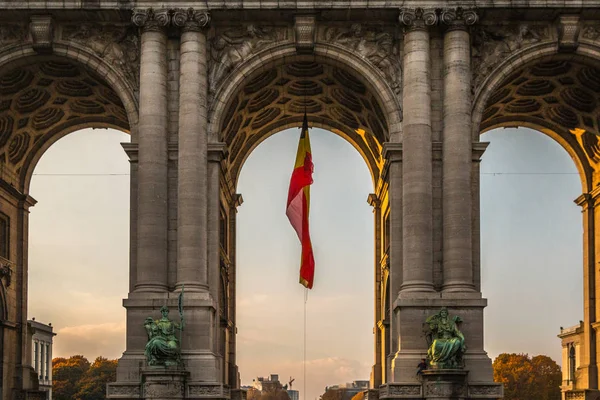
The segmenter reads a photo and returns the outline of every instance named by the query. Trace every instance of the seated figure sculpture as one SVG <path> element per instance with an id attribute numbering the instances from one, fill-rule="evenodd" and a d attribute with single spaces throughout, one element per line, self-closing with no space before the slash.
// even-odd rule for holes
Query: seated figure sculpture
<path id="1" fill-rule="evenodd" d="M 181 362 L 181 358 L 179 341 L 176 336 L 176 330 L 183 330 L 183 324 L 180 325 L 168 319 L 169 310 L 166 305 L 161 308 L 162 319 L 154 320 L 150 317 L 146 318 L 144 326 L 148 335 L 148 341 L 145 348 L 145 354 L 149 366 L 157 366 L 161 365 L 168 366 L 179 365 Z"/>
<path id="2" fill-rule="evenodd" d="M 449 318 L 447 308 L 442 308 L 438 313 L 427 318 L 426 323 L 429 329 L 430 345 L 428 351 L 428 359 L 432 367 L 439 369 L 454 369 L 463 368 L 463 363 L 462 358 L 466 349 L 464 336 L 456 324 L 463 321 L 457 316 Z"/>

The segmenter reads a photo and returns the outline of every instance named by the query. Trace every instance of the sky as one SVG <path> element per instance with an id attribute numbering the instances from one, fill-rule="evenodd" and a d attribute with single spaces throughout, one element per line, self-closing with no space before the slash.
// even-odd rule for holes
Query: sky
<path id="1" fill-rule="evenodd" d="M 298 284 L 299 243 L 285 215 L 285 203 L 300 130 L 292 129 L 273 135 L 254 150 L 243 167 L 238 186 L 245 202 L 238 208 L 238 270 L 237 274 L 238 362 L 243 384 L 250 384 L 255 377 L 276 373 L 283 382 L 293 375 L 295 389 L 303 390 L 304 312 L 306 308 L 306 399 L 318 398 L 326 386 L 369 378 L 373 359 L 373 214 L 366 198 L 373 190 L 370 174 L 361 156 L 348 142 L 328 131 L 311 129 L 311 141 L 315 171 L 311 194 L 311 234 L 315 250 L 316 270 L 314 289 L 309 292 L 306 303 L 303 287 Z M 541 133 L 526 129 L 500 129 L 485 134 L 481 140 L 492 142 L 483 157 L 481 183 L 482 292 L 489 302 L 485 312 L 485 347 L 492 359 L 502 352 L 547 354 L 560 363 L 559 327 L 575 325 L 582 317 L 582 226 L 580 209 L 572 202 L 582 191 L 575 166 L 564 149 Z M 128 290 L 129 163 L 119 143 L 130 141 L 127 134 L 110 130 L 83 130 L 62 138 L 45 153 L 35 170 L 30 193 L 39 202 L 30 213 L 29 316 L 43 323 L 51 322 L 55 330 L 54 357 L 82 354 L 92 360 L 99 355 L 118 359 L 125 347 L 125 311 L 121 304 Z"/>

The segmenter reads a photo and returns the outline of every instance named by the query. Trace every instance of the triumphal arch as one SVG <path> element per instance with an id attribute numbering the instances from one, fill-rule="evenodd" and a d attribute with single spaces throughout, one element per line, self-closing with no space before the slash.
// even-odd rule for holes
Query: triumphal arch
<path id="1" fill-rule="evenodd" d="M 598 399 L 598 283 L 600 195 L 600 0 L 420 0 L 59 0 L 0 0 L 0 322 L 2 399 L 34 398 L 36 394 L 27 330 L 28 214 L 35 201 L 28 193 L 32 173 L 43 152 L 61 137 L 84 127 L 115 128 L 131 134 L 131 142 L 122 145 L 131 162 L 130 287 L 123 304 L 127 311 L 126 349 L 119 363 L 117 381 L 107 386 L 110 399 L 241 399 L 236 358 L 236 209 L 242 202 L 236 188 L 240 168 L 251 151 L 269 135 L 300 125 L 305 111 L 312 126 L 326 128 L 348 140 L 362 155 L 372 174 L 373 191 L 368 200 L 374 209 L 375 239 L 374 283 L 375 287 L 374 354 L 371 395 L 384 399 L 501 399 L 502 387 L 493 383 L 491 361 L 484 349 L 483 313 L 486 303 L 480 291 L 479 163 L 486 146 L 479 134 L 495 127 L 529 126 L 549 135 L 568 151 L 580 172 L 584 244 L 584 313 L 577 369 L 565 395 L 567 399 Z M 423 323 L 443 307 L 460 318 L 465 340 L 464 368 L 449 370 L 432 381 L 415 374 L 417 364 L 428 352 Z M 144 321 L 166 304 L 176 310 L 179 292 L 185 287 L 186 328 L 181 341 L 182 365 L 176 368 L 151 368 L 146 363 Z"/>

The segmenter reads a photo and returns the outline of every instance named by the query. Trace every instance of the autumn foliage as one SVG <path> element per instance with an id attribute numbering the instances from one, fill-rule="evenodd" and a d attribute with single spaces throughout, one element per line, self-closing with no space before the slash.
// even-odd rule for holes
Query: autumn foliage
<path id="1" fill-rule="evenodd" d="M 100 356 L 91 364 L 83 355 L 76 355 L 69 358 L 53 358 L 52 363 L 53 385 L 53 400 L 104 400 L 106 396 L 106 383 L 111 382 L 116 380 L 116 374 L 117 360 L 109 360 Z"/>
<path id="2" fill-rule="evenodd" d="M 493 361 L 494 381 L 504 384 L 504 400 L 528 400 L 532 399 L 541 400 L 561 400 L 560 386 L 562 377 L 560 367 L 549 357 L 542 355 L 535 356 L 531 358 L 526 354 L 514 354 L 502 353 Z"/>

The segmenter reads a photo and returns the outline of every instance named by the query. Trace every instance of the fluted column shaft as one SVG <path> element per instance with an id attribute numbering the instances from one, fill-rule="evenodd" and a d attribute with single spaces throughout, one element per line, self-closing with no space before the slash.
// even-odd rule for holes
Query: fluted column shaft
<path id="1" fill-rule="evenodd" d="M 167 37 L 164 26 L 163 20 L 149 20 L 137 25 L 142 25 L 141 44 L 140 94 L 139 107 L 139 140 L 138 183 L 138 261 L 136 291 L 162 292 L 167 290 L 167 138 L 167 73 L 166 50 Z"/>
<path id="2" fill-rule="evenodd" d="M 450 26 L 444 36 L 444 82 L 443 119 L 444 123 L 443 136 L 443 177 L 442 181 L 443 195 L 443 291 L 474 291 L 472 260 L 472 229 L 471 167 L 472 161 L 471 138 L 471 80 L 470 57 L 470 37 L 463 15 L 456 15 L 456 11 L 450 10 L 443 13 L 441 19 Z M 476 18 L 468 20 L 473 24 Z"/>
<path id="3" fill-rule="evenodd" d="M 403 233 L 402 239 L 403 247 L 403 268 L 402 291 L 433 291 L 432 267 L 433 263 L 432 236 L 432 162 L 430 64 L 430 35 L 423 19 L 418 19 L 411 22 L 404 35 L 403 120 L 403 204 L 402 211 Z"/>
<path id="4" fill-rule="evenodd" d="M 178 151 L 178 235 L 177 287 L 185 286 L 186 290 L 208 290 L 207 246 L 207 86 L 206 35 L 199 23 L 194 20 L 194 15 L 191 11 L 189 15 L 184 15 L 186 21 L 183 26 L 181 38 L 180 53 L 179 122 Z"/>

